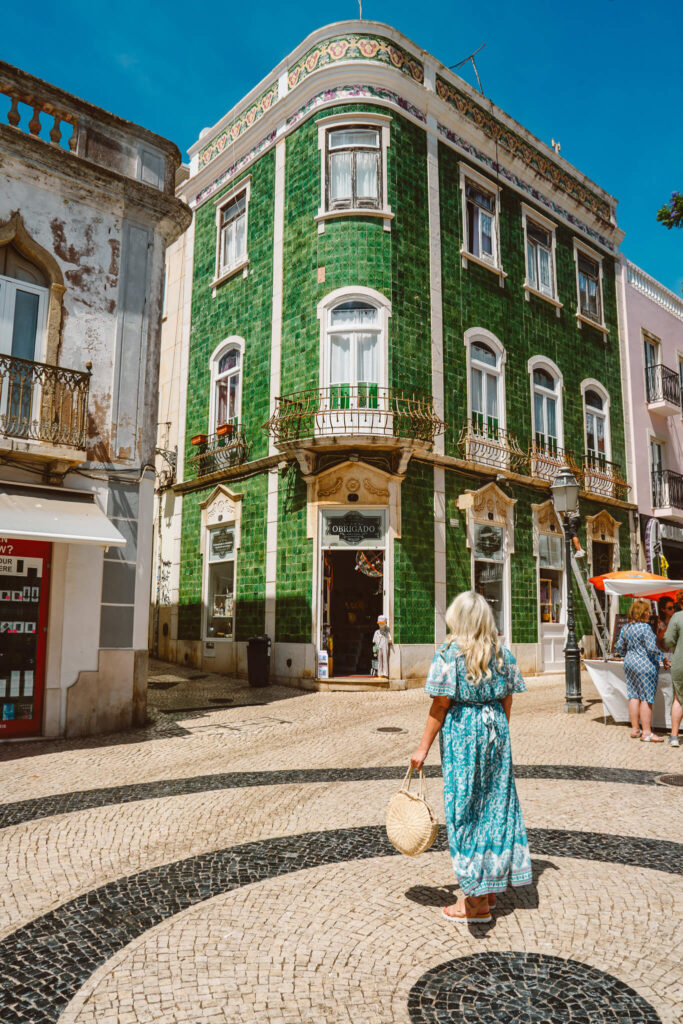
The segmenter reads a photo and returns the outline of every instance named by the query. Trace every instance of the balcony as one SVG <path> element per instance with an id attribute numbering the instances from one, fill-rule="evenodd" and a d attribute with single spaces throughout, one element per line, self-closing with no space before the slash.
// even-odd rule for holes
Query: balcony
<path id="1" fill-rule="evenodd" d="M 681 415 L 681 384 L 679 374 L 661 363 L 646 367 L 646 393 L 649 412 L 664 416 Z"/>
<path id="2" fill-rule="evenodd" d="M 568 465 L 571 455 L 555 443 L 552 438 L 537 435 L 536 440 L 530 445 L 528 455 L 530 476 L 543 480 L 548 483 L 552 483 L 557 475 L 564 466 Z"/>
<path id="3" fill-rule="evenodd" d="M 210 435 L 196 435 L 192 440 L 192 444 L 196 449 L 196 453 L 188 458 L 188 466 L 194 470 L 195 476 L 199 478 L 222 472 L 244 463 L 247 459 L 249 454 L 249 447 L 244 434 L 237 423 L 226 425 L 230 428 L 224 432 L 217 433 Z"/>
<path id="4" fill-rule="evenodd" d="M 621 468 L 618 464 L 610 462 L 598 454 L 588 454 L 576 459 L 570 456 L 569 463 L 570 467 L 577 477 L 583 490 L 590 495 L 626 500 L 629 488 L 627 481 L 623 477 Z"/>
<path id="5" fill-rule="evenodd" d="M 528 475 L 529 467 L 529 455 L 520 446 L 515 435 L 499 427 L 496 419 L 491 417 L 487 418 L 475 416 L 462 427 L 458 441 L 458 448 L 461 458 L 474 464 Z"/>
<path id="6" fill-rule="evenodd" d="M 667 516 L 675 516 L 679 519 L 683 514 L 683 475 L 670 470 L 660 470 L 652 472 L 652 504 L 656 514 Z"/>
<path id="7" fill-rule="evenodd" d="M 75 462 L 83 460 L 87 439 L 88 398 L 91 374 L 88 363 L 86 373 L 0 354 L 0 445 L 28 455 Z"/>
<path id="8" fill-rule="evenodd" d="M 333 445 L 376 446 L 387 448 L 429 448 L 437 434 L 445 430 L 445 425 L 435 413 L 431 396 L 422 396 L 376 385 L 360 383 L 356 385 L 336 385 L 326 388 L 313 389 L 277 398 L 274 414 L 264 427 L 280 450 L 302 447 L 325 448 Z"/>

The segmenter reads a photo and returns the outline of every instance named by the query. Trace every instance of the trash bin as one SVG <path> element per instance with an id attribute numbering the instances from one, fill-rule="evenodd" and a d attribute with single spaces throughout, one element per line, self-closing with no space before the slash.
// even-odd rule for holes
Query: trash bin
<path id="1" fill-rule="evenodd" d="M 248 681 L 250 686 L 255 687 L 267 686 L 269 682 L 270 658 L 270 637 L 266 635 L 250 637 L 248 641 L 247 655 L 248 669 Z"/>

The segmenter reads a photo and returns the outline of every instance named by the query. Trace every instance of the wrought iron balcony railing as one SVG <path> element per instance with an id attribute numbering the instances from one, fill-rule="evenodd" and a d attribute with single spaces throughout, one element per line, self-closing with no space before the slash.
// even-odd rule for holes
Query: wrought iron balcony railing
<path id="1" fill-rule="evenodd" d="M 85 450 L 87 437 L 87 412 L 90 381 L 90 364 L 86 364 L 87 373 L 17 358 L 7 355 L 0 355 L 0 433 L 6 437 L 30 441 L 34 440 Z"/>
<path id="2" fill-rule="evenodd" d="M 515 435 L 499 426 L 496 418 L 476 415 L 462 427 L 458 442 L 458 449 L 462 458 L 472 463 L 527 474 L 529 467 L 529 456 L 520 446 Z"/>
<path id="3" fill-rule="evenodd" d="M 681 384 L 679 374 L 662 364 L 657 364 L 646 367 L 646 391 L 648 404 L 664 402 L 680 407 L 681 401 Z"/>
<path id="4" fill-rule="evenodd" d="M 192 442 L 197 452 L 188 459 L 188 465 L 194 468 L 196 477 L 201 477 L 233 467 L 246 461 L 249 454 L 249 447 L 244 434 L 238 424 L 229 424 L 229 431 L 205 436 L 199 434 Z"/>
<path id="5" fill-rule="evenodd" d="M 567 465 L 571 457 L 570 453 L 559 447 L 553 438 L 538 434 L 530 446 L 528 453 L 530 475 L 551 484 L 562 468 Z"/>
<path id="6" fill-rule="evenodd" d="M 673 508 L 683 510 L 683 475 L 670 470 L 661 470 L 652 472 L 652 498 L 653 508 L 658 509 Z"/>
<path id="7" fill-rule="evenodd" d="M 610 497 L 622 500 L 626 499 L 629 488 L 627 481 L 623 477 L 621 467 L 617 464 L 607 460 L 599 454 L 591 453 L 581 456 L 578 460 L 570 456 L 569 464 L 585 492 L 604 497 Z"/>
<path id="8" fill-rule="evenodd" d="M 431 396 L 422 396 L 367 383 L 353 385 L 340 384 L 324 388 L 314 389 L 276 398 L 275 412 L 264 427 L 278 445 L 290 445 L 299 441 L 358 435 L 432 443 L 436 435 L 445 429 L 445 424 L 435 413 Z"/>

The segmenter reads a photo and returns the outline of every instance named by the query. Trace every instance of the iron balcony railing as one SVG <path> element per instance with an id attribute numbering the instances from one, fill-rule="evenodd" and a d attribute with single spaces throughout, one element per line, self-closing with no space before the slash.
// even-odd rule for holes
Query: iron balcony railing
<path id="1" fill-rule="evenodd" d="M 88 398 L 91 374 L 89 363 L 86 373 L 0 354 L 0 431 L 5 437 L 38 441 L 67 446 L 82 450 L 86 448 Z"/>
<path id="2" fill-rule="evenodd" d="M 360 383 L 355 385 L 341 384 L 304 391 L 276 398 L 275 412 L 264 427 L 276 443 L 282 445 L 304 440 L 358 435 L 418 441 L 431 444 L 435 436 L 445 430 L 445 424 L 435 413 L 431 396 L 412 394 L 401 390 L 385 388 L 369 383 Z"/>
<path id="3" fill-rule="evenodd" d="M 523 474 L 528 473 L 529 457 L 519 444 L 515 435 L 499 426 L 496 418 L 475 414 L 472 419 L 468 420 L 461 429 L 458 441 L 458 449 L 462 458 L 469 462 L 490 467 L 504 469 Z"/>
<path id="4" fill-rule="evenodd" d="M 683 509 L 683 475 L 670 470 L 661 470 L 652 472 L 652 498 L 653 508 L 658 509 L 670 508 Z"/>
<path id="5" fill-rule="evenodd" d="M 577 460 L 570 456 L 569 464 L 585 492 L 604 497 L 610 497 L 625 501 L 630 487 L 623 476 L 621 468 L 618 464 L 608 461 L 600 453 L 588 453 Z"/>
<path id="6" fill-rule="evenodd" d="M 528 454 L 530 474 L 551 484 L 563 467 L 567 465 L 571 457 L 570 453 L 558 446 L 557 440 L 549 436 L 538 434 L 530 446 Z"/>
<path id="7" fill-rule="evenodd" d="M 249 446 L 241 428 L 237 423 L 229 425 L 230 429 L 226 432 L 207 435 L 204 439 L 192 442 L 197 452 L 188 458 L 188 465 L 192 467 L 197 478 L 234 467 L 246 461 L 249 454 Z"/>
<path id="8" fill-rule="evenodd" d="M 662 364 L 657 364 L 646 367 L 646 391 L 648 404 L 663 402 L 668 402 L 679 407 L 681 403 L 681 381 L 678 373 Z"/>

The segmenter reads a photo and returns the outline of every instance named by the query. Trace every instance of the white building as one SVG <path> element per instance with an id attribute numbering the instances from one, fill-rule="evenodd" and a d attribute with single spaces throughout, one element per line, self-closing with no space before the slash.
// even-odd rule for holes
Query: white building
<path id="1" fill-rule="evenodd" d="M 143 721 L 145 711 L 147 647 L 159 348 L 165 248 L 189 226 L 190 212 L 173 194 L 180 154 L 174 144 L 1 62 L 0 91 L 11 99 L 7 125 L 0 125 L 0 690 L 0 738 L 75 736 L 122 728 Z"/>

